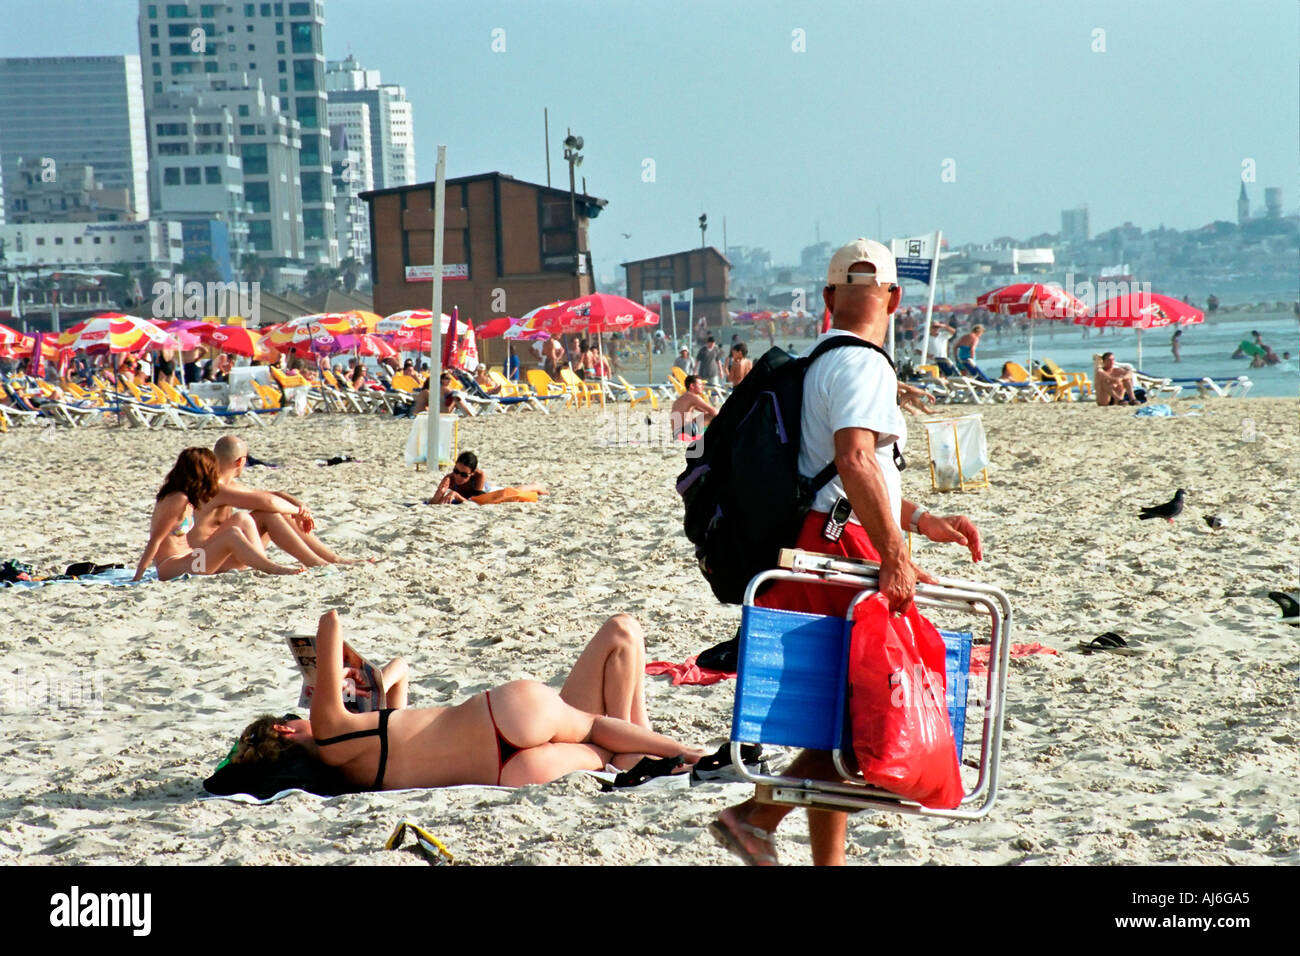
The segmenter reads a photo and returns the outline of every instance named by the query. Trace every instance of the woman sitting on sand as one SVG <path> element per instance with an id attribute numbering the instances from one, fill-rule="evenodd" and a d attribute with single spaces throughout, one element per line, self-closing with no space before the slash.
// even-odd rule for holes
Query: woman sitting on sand
<path id="1" fill-rule="evenodd" d="M 510 500 L 525 500 L 528 495 L 533 496 L 527 500 L 535 501 L 537 496 L 549 494 L 543 486 L 536 484 L 526 484 L 497 489 L 490 487 L 474 453 L 468 450 L 459 455 L 451 472 L 444 476 L 435 493 L 426 503 L 433 504 L 449 503 L 457 504 L 491 495 L 489 501 Z M 506 493 L 514 493 L 506 498 Z"/>
<path id="2" fill-rule="evenodd" d="M 574 771 L 632 766 L 644 754 L 692 766 L 704 754 L 650 730 L 641 687 L 645 653 L 639 625 L 625 614 L 607 620 L 582 653 L 559 694 L 542 683 L 526 680 L 511 681 L 456 706 L 406 709 L 408 675 L 400 658 L 383 669 L 384 678 L 397 676 L 394 687 L 373 689 L 383 697 L 380 711 L 354 715 L 346 709 L 342 690 L 345 678 L 343 636 L 335 611 L 321 617 L 317 634 L 317 693 L 313 695 L 309 719 L 263 715 L 245 729 L 230 760 L 236 764 L 273 763 L 293 751 L 336 768 L 357 789 L 386 790 L 464 785 L 520 786 L 550 782 Z"/>
<path id="3" fill-rule="evenodd" d="M 187 538 L 194 524 L 194 511 L 215 497 L 220 489 L 218 464 L 215 455 L 207 448 L 191 447 L 183 450 L 158 492 L 151 519 L 149 540 L 132 580 L 139 581 L 151 564 L 156 564 L 159 580 L 168 580 L 184 574 L 212 574 L 244 566 L 274 574 L 295 574 L 302 569 L 276 564 L 267 557 L 255 524 L 247 514 L 240 514 L 203 541 L 192 541 Z"/>

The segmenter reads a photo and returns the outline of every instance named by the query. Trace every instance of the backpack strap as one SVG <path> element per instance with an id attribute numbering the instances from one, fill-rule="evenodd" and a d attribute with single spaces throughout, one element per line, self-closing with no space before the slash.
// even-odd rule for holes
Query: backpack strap
<path id="1" fill-rule="evenodd" d="M 893 361 L 883 348 L 856 335 L 838 335 L 819 343 L 806 359 L 808 367 L 822 355 L 836 348 L 850 346 L 868 347 L 882 356 L 897 376 L 897 370 Z M 835 463 L 832 461 L 810 479 L 809 490 L 814 495 L 834 477 L 837 471 Z"/>

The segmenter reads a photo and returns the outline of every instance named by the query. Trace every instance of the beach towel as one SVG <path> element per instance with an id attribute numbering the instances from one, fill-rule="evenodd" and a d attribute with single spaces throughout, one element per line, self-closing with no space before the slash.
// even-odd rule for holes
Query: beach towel
<path id="1" fill-rule="evenodd" d="M 1174 413 L 1171 407 L 1166 404 L 1149 404 L 1138 408 L 1133 413 L 1135 417 L 1174 417 Z"/>
<path id="2" fill-rule="evenodd" d="M 475 503 L 481 505 L 501 503 L 520 502 L 536 503 L 539 499 L 538 492 L 524 491 L 509 487 L 485 492 L 469 499 Z"/>
<path id="3" fill-rule="evenodd" d="M 1044 646 L 1039 643 L 1035 642 L 1026 644 L 1012 644 L 1010 651 L 1010 657 L 1017 658 L 1035 655 L 1059 655 L 1056 649 Z M 987 674 L 990 650 L 989 645 L 973 646 L 971 654 L 970 674 Z"/>
<path id="4" fill-rule="evenodd" d="M 148 569 L 140 581 L 131 581 L 135 570 L 128 568 L 112 568 L 97 574 L 75 576 L 63 575 L 40 579 L 4 582 L 1 586 L 29 589 L 43 587 L 47 585 L 66 583 L 75 583 L 84 585 L 131 586 L 157 581 L 157 573 L 155 568 Z"/>
<path id="5" fill-rule="evenodd" d="M 646 671 L 648 676 L 671 675 L 673 686 L 684 684 L 705 686 L 715 684 L 725 679 L 737 677 L 736 673 L 701 668 L 696 663 L 697 655 L 692 655 L 680 664 L 664 661 L 647 662 Z"/>

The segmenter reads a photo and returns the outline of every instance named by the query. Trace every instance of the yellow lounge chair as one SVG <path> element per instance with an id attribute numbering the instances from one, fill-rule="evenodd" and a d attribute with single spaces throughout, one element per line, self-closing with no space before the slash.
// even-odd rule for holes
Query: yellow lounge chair
<path id="1" fill-rule="evenodd" d="M 582 381 L 570 368 L 560 368 L 559 373 L 562 383 L 581 397 L 589 408 L 593 397 L 598 398 L 603 409 L 605 402 L 605 395 L 604 390 L 598 383 Z"/>
<path id="2" fill-rule="evenodd" d="M 572 390 L 559 383 L 555 382 L 544 370 L 535 368 L 526 370 L 525 374 L 529 384 L 541 397 L 560 396 L 566 396 L 566 407 L 578 401 L 578 395 Z"/>

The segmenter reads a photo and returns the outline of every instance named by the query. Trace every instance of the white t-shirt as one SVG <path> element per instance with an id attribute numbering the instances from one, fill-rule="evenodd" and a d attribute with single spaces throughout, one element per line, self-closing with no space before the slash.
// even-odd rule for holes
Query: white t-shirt
<path id="1" fill-rule="evenodd" d="M 853 427 L 869 429 L 878 435 L 876 458 L 886 485 L 893 520 L 901 525 L 901 477 L 893 457 L 893 447 L 896 442 L 901 453 L 906 441 L 906 427 L 902 412 L 897 403 L 897 379 L 886 358 L 872 349 L 851 346 L 838 348 L 821 356 L 813 363 L 804 379 L 803 404 L 801 419 L 802 437 L 799 459 L 800 473 L 813 477 L 835 458 L 834 433 L 840 429 Z M 829 512 L 837 498 L 845 495 L 840 477 L 836 475 L 816 494 L 813 510 Z M 833 329 L 819 336 L 817 344 L 835 335 L 850 335 L 854 333 Z M 859 523 L 855 514 L 849 520 Z"/>
<path id="2" fill-rule="evenodd" d="M 952 336 L 951 333 L 936 331 L 931 334 L 929 346 L 929 356 L 933 357 L 937 356 L 946 358 L 948 356 L 947 347 L 948 343 Z"/>

